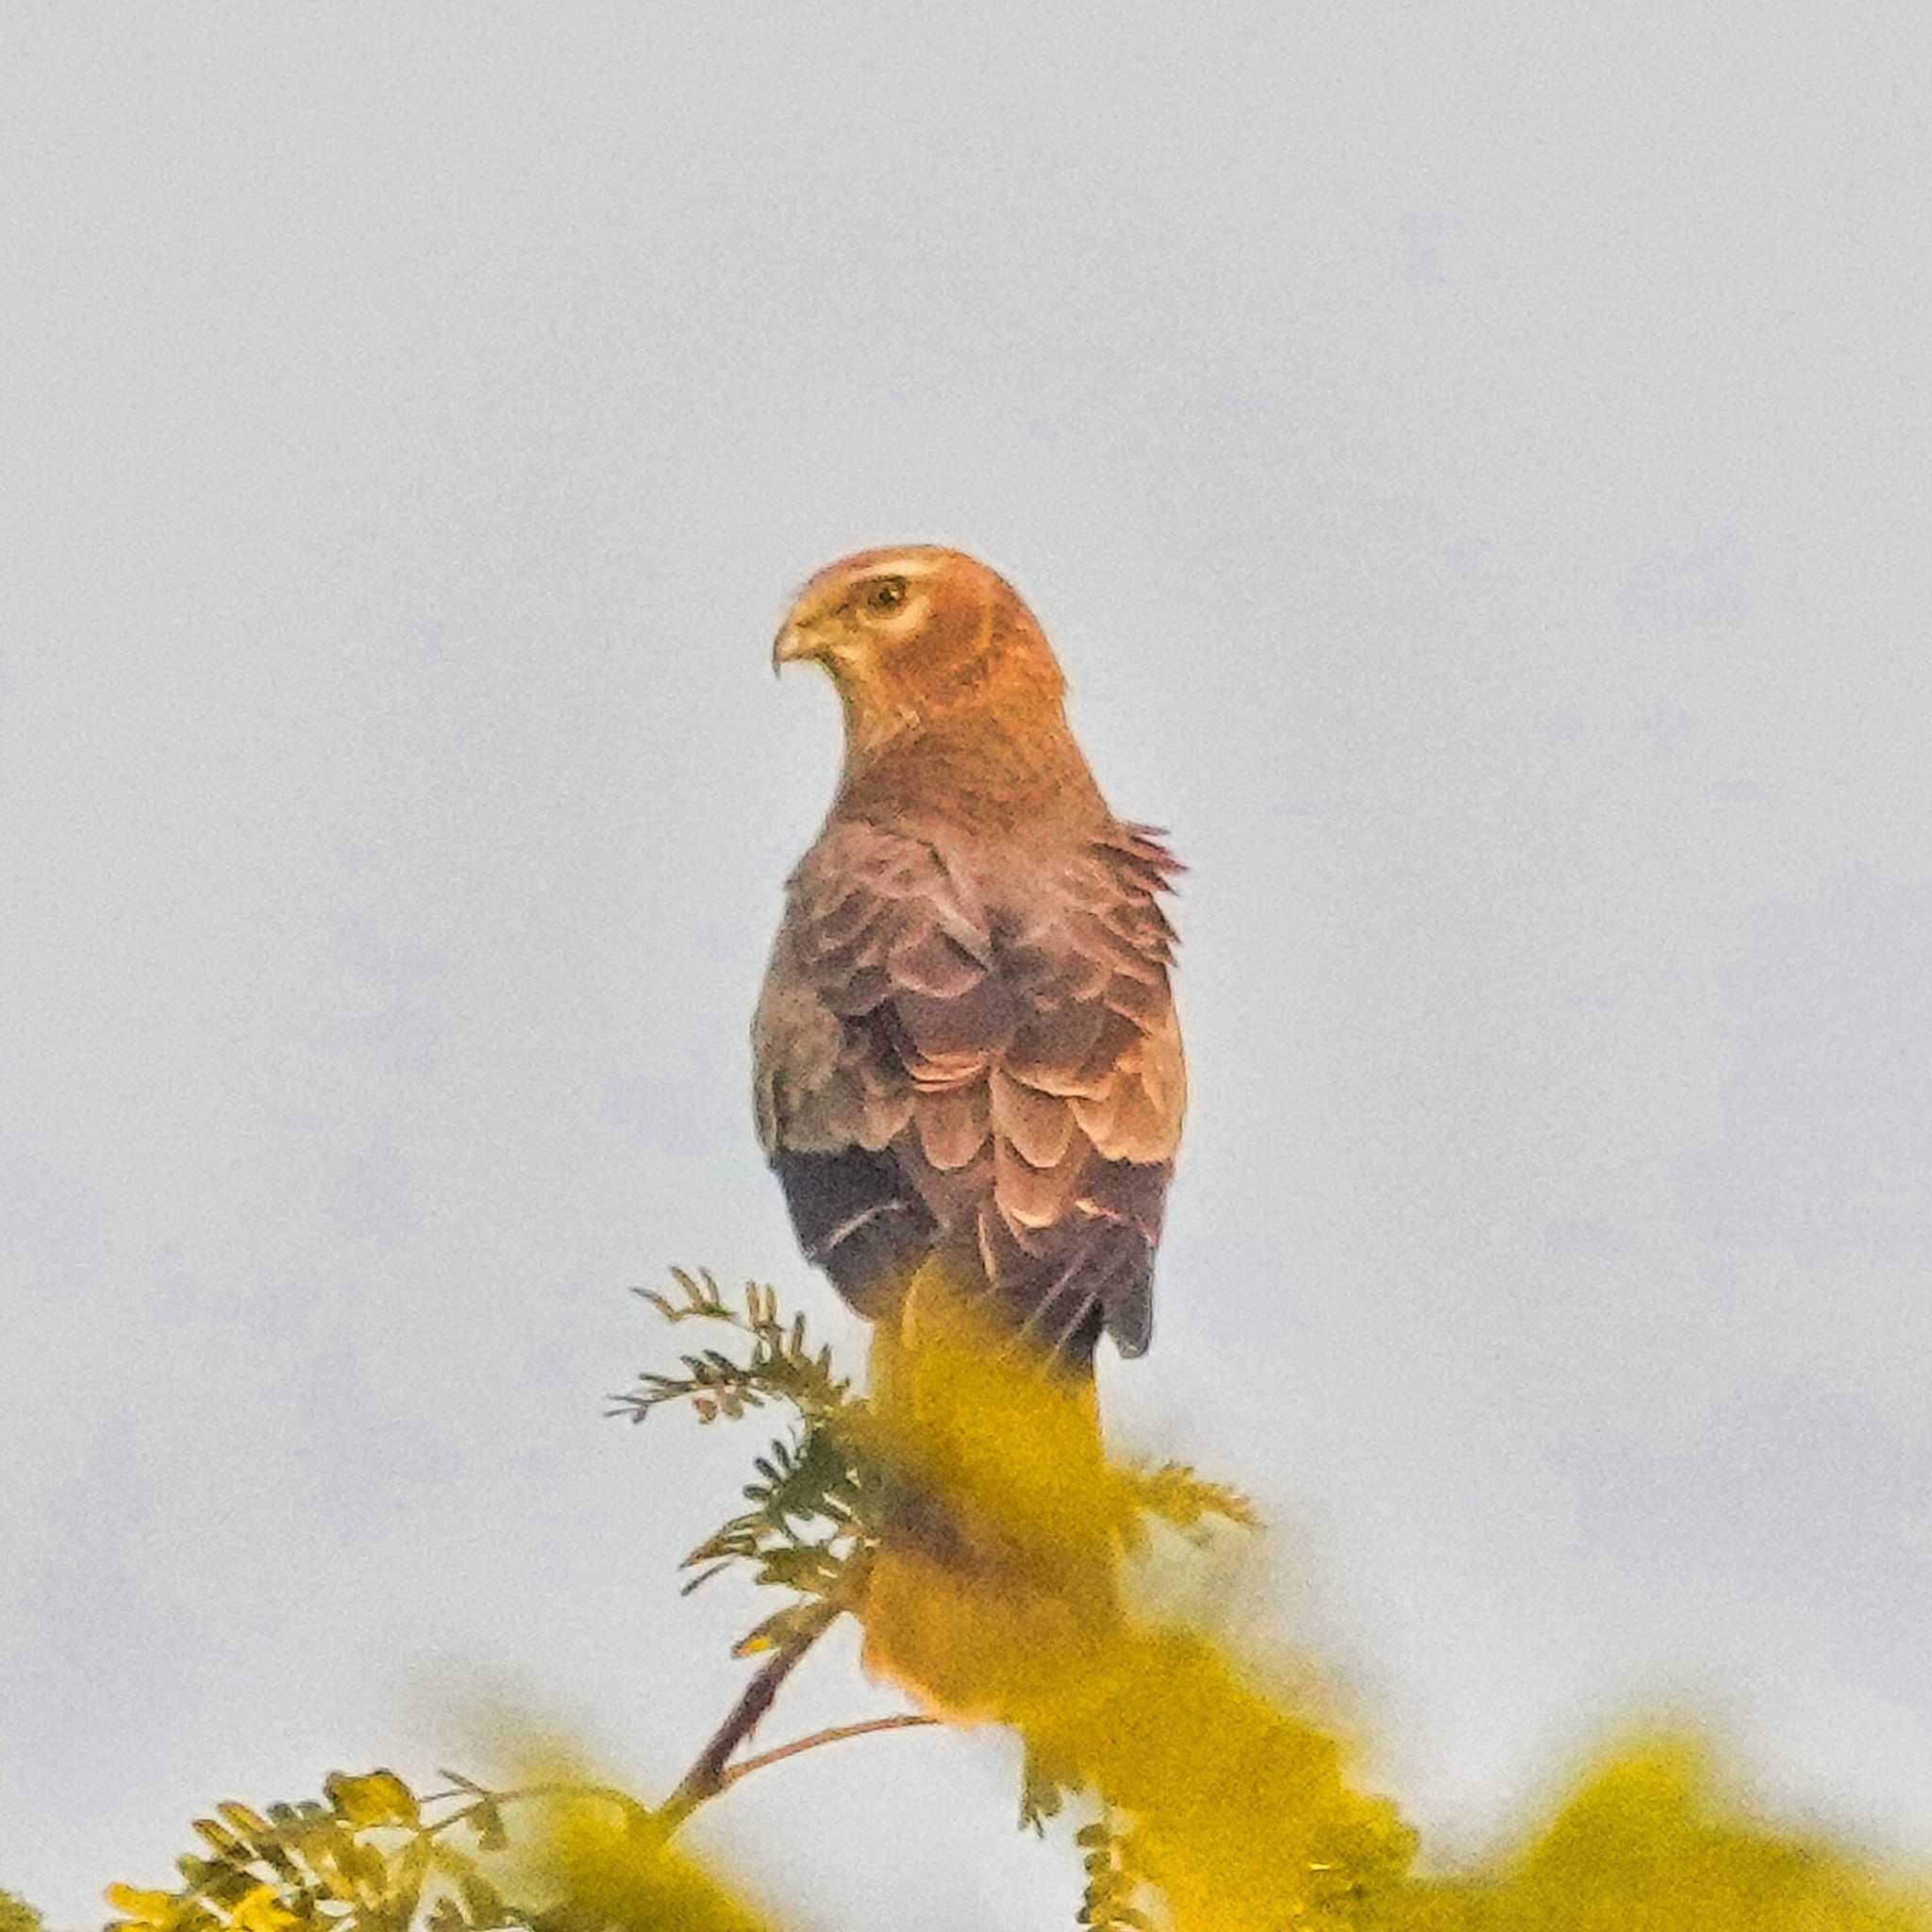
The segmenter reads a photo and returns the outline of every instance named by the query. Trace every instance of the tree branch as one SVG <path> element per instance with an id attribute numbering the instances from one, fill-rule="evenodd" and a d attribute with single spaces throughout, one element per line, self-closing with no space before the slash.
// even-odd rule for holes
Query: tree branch
<path id="1" fill-rule="evenodd" d="M 824 1729 L 740 1761 L 720 1774 L 720 1788 L 727 1788 L 753 1772 L 825 1744 L 877 1732 L 934 1725 L 938 1721 L 928 1716 L 908 1713 L 892 1715 Z"/>
<path id="2" fill-rule="evenodd" d="M 751 1680 L 725 1719 L 679 1784 L 656 1815 L 658 1829 L 668 1838 L 704 1802 L 716 1795 L 730 1781 L 727 1767 L 730 1757 L 769 1709 L 784 1681 L 816 1641 L 844 1610 L 844 1604 L 826 1599 L 801 1617 L 796 1630 L 781 1642 Z"/>

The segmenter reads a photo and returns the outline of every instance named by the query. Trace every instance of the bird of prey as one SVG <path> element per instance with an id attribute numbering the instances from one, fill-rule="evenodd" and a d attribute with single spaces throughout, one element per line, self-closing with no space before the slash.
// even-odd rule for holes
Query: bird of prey
<path id="1" fill-rule="evenodd" d="M 1038 622 L 1012 588 L 985 564 L 952 549 L 917 546 L 859 552 L 809 579 L 775 637 L 774 665 L 811 660 L 829 672 L 844 709 L 845 761 L 825 824 L 793 874 L 753 1025 L 756 1123 L 805 1254 L 874 1326 L 873 1400 L 928 1416 L 914 1335 L 935 1295 L 974 1306 L 975 1338 L 1043 1366 L 1066 1401 L 1035 1403 L 1022 1426 L 1063 1490 L 1091 1487 L 1102 1468 L 1091 1368 L 1101 1332 L 1136 1357 L 1151 1339 L 1153 1265 L 1183 1116 L 1186 1075 L 1169 978 L 1174 935 L 1158 900 L 1177 867 L 1155 829 L 1113 816 L 1065 722 L 1063 677 Z M 1104 1531 L 1067 1525 L 1050 1536 L 1055 1584 L 986 1521 L 914 1507 L 902 1511 L 867 1591 L 867 1663 L 958 1716 L 999 1707 L 974 1657 L 1039 1646 L 1043 1603 L 1075 1632 L 1106 1626 L 1113 1595 Z"/>
<path id="2" fill-rule="evenodd" d="M 824 568 L 803 588 L 776 637 L 774 665 L 811 660 L 829 672 L 844 708 L 844 767 L 824 828 L 793 874 L 753 1027 L 757 1126 L 806 1254 L 862 1315 L 891 1324 L 920 1266 L 939 1257 L 983 1298 L 986 1316 L 1058 1367 L 1084 1374 L 1103 1328 L 1125 1356 L 1141 1355 L 1150 1340 L 1153 1264 L 1184 1110 L 1185 1070 L 1169 978 L 1174 935 L 1158 899 L 1177 866 L 1154 829 L 1112 815 L 1065 721 L 1063 677 L 1039 623 L 1012 588 L 983 563 L 952 549 L 914 546 L 861 552 Z"/>

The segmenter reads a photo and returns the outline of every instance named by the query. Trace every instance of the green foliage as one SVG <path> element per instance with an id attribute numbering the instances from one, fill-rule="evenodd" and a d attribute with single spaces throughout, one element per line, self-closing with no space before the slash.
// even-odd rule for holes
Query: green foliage
<path id="1" fill-rule="evenodd" d="M 756 1584 L 791 1592 L 796 1600 L 767 1616 L 735 1647 L 740 1656 L 769 1649 L 796 1628 L 800 1613 L 812 1604 L 849 1598 L 858 1562 L 876 1547 L 885 1497 L 877 1470 L 858 1450 L 857 1424 L 864 1407 L 834 1371 L 829 1347 L 811 1348 L 803 1315 L 783 1319 L 774 1291 L 751 1283 L 738 1307 L 726 1302 L 711 1274 L 673 1271 L 681 1300 L 651 1291 L 637 1291 L 669 1324 L 708 1323 L 751 1341 L 749 1354 L 709 1348 L 682 1355 L 680 1374 L 644 1372 L 636 1389 L 617 1400 L 613 1412 L 639 1424 L 661 1407 L 687 1401 L 702 1422 L 741 1420 L 753 1410 L 790 1409 L 793 1425 L 754 1460 L 755 1478 L 741 1491 L 750 1507 L 730 1517 L 686 1556 L 686 1594 L 736 1565 L 748 1568 Z"/>
<path id="2" fill-rule="evenodd" d="M 702 1423 L 741 1420 L 753 1411 L 790 1410 L 793 1425 L 753 1461 L 756 1477 L 741 1491 L 751 1507 L 729 1518 L 688 1554 L 686 1594 L 738 1564 L 748 1568 L 755 1583 L 815 1601 L 853 1601 L 865 1559 L 876 1550 L 897 1474 L 869 1423 L 868 1406 L 835 1371 L 829 1346 L 812 1347 L 804 1315 L 783 1316 L 774 1289 L 749 1283 L 737 1303 L 727 1299 L 709 1271 L 672 1270 L 676 1294 L 634 1290 L 668 1324 L 708 1324 L 752 1343 L 748 1353 L 709 1346 L 681 1354 L 678 1374 L 644 1371 L 633 1390 L 615 1398 L 611 1413 L 639 1424 L 664 1407 L 688 1403 Z M 1141 1518 L 1149 1516 L 1196 1538 L 1215 1520 L 1250 1529 L 1259 1526 L 1252 1507 L 1241 1493 L 1172 1462 L 1149 1471 L 1122 1466 L 1111 1471 L 1116 1532 L 1130 1547 L 1144 1540 Z M 796 1605 L 771 1614 L 736 1646 L 740 1656 L 768 1648 L 796 1623 Z M 1029 1824 L 1041 1816 L 1030 1794 L 1022 1807 Z"/>
<path id="3" fill-rule="evenodd" d="M 1132 1837 L 1110 1812 L 1077 1832 L 1075 1841 L 1082 1851 L 1086 1881 L 1076 1924 L 1095 1928 L 1095 1932 L 1151 1932 L 1153 1920 L 1134 1903 L 1146 1881 L 1134 1868 Z"/>
<path id="4" fill-rule="evenodd" d="M 112 1886 L 107 1894 L 128 1932 L 213 1932 L 225 1925 L 239 1932 L 289 1932 L 289 1927 L 339 1928 L 339 1932 L 402 1932 L 419 1923 L 432 1932 L 493 1932 L 500 1927 L 539 1927 L 540 1915 L 508 1906 L 483 1872 L 479 1858 L 508 1845 L 501 1808 L 514 1794 L 494 1793 L 466 1779 L 451 1778 L 455 1789 L 422 1801 L 395 1773 L 380 1769 L 358 1775 L 333 1772 L 325 1782 L 325 1800 L 270 1804 L 264 1812 L 230 1799 L 192 1824 L 205 1851 L 176 1860 L 181 1885 L 170 1890 Z"/>
<path id="5" fill-rule="evenodd" d="M 524 1787 L 498 1790 L 445 1771 L 450 1788 L 421 1798 L 391 1770 L 328 1774 L 322 1802 L 269 1805 L 265 1813 L 232 1800 L 192 1824 L 207 1851 L 176 1860 L 182 1883 L 172 1890 L 110 1886 L 108 1900 L 123 1915 L 107 1932 L 594 1932 L 612 1924 L 658 1932 L 755 1932 L 756 1922 L 688 1861 L 671 1852 L 659 1819 L 630 1796 L 561 1768 Z M 530 1814 L 512 1852 L 507 1810 Z"/>
<path id="6" fill-rule="evenodd" d="M 36 1908 L 13 1892 L 0 1889 L 0 1932 L 43 1932 L 43 1920 Z"/>
<path id="7" fill-rule="evenodd" d="M 693 1274 L 681 1269 L 671 1271 L 683 1298 L 680 1303 L 654 1290 L 634 1290 L 670 1324 L 710 1322 L 750 1338 L 754 1348 L 744 1362 L 713 1349 L 681 1356 L 682 1375 L 644 1372 L 635 1391 L 617 1399 L 616 1412 L 639 1423 L 661 1406 L 689 1398 L 702 1420 L 738 1419 L 745 1409 L 783 1401 L 808 1418 L 830 1420 L 847 1406 L 849 1384 L 834 1373 L 829 1345 L 813 1352 L 808 1344 L 803 1315 L 784 1323 L 774 1290 L 755 1284 L 746 1285 L 741 1310 L 726 1302 L 708 1270 Z"/>

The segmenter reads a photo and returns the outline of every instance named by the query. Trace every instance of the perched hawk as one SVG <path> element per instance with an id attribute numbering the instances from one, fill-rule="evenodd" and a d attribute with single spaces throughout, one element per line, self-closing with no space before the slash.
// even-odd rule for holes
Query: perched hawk
<path id="1" fill-rule="evenodd" d="M 1062 675 L 1038 622 L 1008 583 L 958 551 L 922 546 L 862 552 L 825 568 L 805 586 L 775 640 L 774 665 L 811 659 L 827 669 L 843 705 L 844 767 L 825 825 L 793 874 L 753 1027 L 757 1123 L 803 1248 L 853 1307 L 884 1328 L 900 1320 L 910 1282 L 927 1262 L 942 1262 L 998 1327 L 1056 1366 L 1086 1376 L 1103 1329 L 1131 1357 L 1149 1344 L 1153 1264 L 1184 1110 L 1185 1067 L 1168 978 L 1174 935 L 1158 899 L 1177 866 L 1154 830 L 1113 816 L 1065 722 Z"/>

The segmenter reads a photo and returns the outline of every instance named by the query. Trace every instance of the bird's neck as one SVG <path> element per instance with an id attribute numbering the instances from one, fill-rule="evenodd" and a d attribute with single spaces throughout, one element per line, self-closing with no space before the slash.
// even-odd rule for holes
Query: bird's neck
<path id="1" fill-rule="evenodd" d="M 834 811 L 886 823 L 936 815 L 964 829 L 994 836 L 1058 825 L 1082 826 L 1106 821 L 1107 809 L 1089 768 L 1056 706 L 1053 715 L 1008 719 L 992 708 L 974 707 L 913 723 L 881 741 L 850 743 Z"/>

